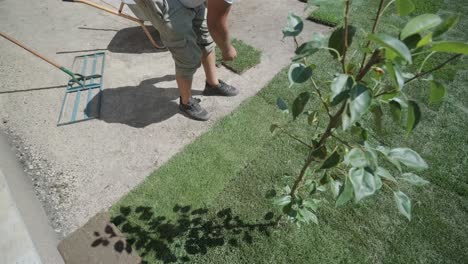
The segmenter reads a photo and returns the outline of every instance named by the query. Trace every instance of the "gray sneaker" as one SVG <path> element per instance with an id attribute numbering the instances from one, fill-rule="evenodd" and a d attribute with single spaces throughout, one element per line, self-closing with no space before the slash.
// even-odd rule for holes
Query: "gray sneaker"
<path id="1" fill-rule="evenodd" d="M 181 99 L 180 97 L 179 109 L 186 115 L 190 118 L 195 119 L 193 120 L 205 121 L 209 120 L 210 117 L 207 111 L 200 106 L 200 99 L 192 98 L 191 97 L 188 104 L 182 104 Z"/>
<path id="2" fill-rule="evenodd" d="M 238 89 L 232 86 L 227 84 L 221 80 L 219 80 L 219 84 L 217 86 L 213 86 L 207 83 L 203 92 L 203 95 L 208 96 L 217 96 L 215 95 L 222 96 L 235 96 L 239 93 Z"/>

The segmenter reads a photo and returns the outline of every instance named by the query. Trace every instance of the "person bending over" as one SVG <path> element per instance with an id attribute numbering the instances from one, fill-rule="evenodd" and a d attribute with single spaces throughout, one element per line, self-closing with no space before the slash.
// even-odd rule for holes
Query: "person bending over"
<path id="1" fill-rule="evenodd" d="M 198 120 L 205 121 L 209 119 L 209 113 L 199 105 L 200 100 L 193 98 L 191 93 L 193 76 L 198 68 L 203 65 L 206 78 L 206 83 L 203 95 L 235 96 L 239 93 L 238 89 L 218 79 L 217 74 L 215 48 L 216 44 L 221 50 L 223 59 L 227 61 L 236 59 L 237 53 L 230 41 L 227 20 L 233 0 L 188 0 L 134 0 L 160 34 L 161 40 L 171 53 L 175 63 L 176 80 L 180 95 L 179 109 L 189 117 Z"/>

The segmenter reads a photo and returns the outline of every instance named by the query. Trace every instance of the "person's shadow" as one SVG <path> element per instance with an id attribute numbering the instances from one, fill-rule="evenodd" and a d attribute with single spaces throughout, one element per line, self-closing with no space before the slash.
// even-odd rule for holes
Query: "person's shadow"
<path id="1" fill-rule="evenodd" d="M 87 109 L 90 113 L 87 114 L 108 123 L 119 123 L 138 128 L 142 128 L 154 123 L 161 122 L 170 118 L 178 113 L 178 104 L 179 92 L 177 88 L 159 88 L 154 85 L 158 83 L 176 80 L 174 75 L 167 75 L 162 77 L 149 79 L 143 81 L 137 86 L 129 86 L 105 89 L 100 94 L 95 96 L 88 104 Z M 100 112 L 90 110 L 99 108 L 95 106 L 101 103 Z M 201 91 L 192 91 L 192 95 L 200 95 Z"/>

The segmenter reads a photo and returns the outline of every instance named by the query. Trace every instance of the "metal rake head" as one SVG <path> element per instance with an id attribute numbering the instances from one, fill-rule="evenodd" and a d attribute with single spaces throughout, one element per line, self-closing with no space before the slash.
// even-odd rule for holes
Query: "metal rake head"
<path id="1" fill-rule="evenodd" d="M 58 126 L 80 122 L 100 117 L 99 116 L 101 105 L 101 95 L 103 79 L 105 59 L 105 53 L 101 52 L 99 53 L 84 55 L 75 57 L 71 69 L 75 73 L 73 78 L 69 79 L 63 100 L 62 105 L 57 124 Z"/>

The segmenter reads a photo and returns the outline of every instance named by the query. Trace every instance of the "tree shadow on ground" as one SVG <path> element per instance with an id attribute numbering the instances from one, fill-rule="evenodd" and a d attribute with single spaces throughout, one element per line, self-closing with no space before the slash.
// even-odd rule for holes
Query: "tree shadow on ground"
<path id="1" fill-rule="evenodd" d="M 179 92 L 177 88 L 160 88 L 155 85 L 158 83 L 172 81 L 175 79 L 175 75 L 165 75 L 165 76 L 142 81 L 138 86 L 127 86 L 115 88 L 104 89 L 100 95 L 96 95 L 88 104 L 86 108 L 88 116 L 94 117 L 109 123 L 119 123 L 138 128 L 142 128 L 152 124 L 161 122 L 170 118 L 178 113 L 178 104 Z M 200 95 L 201 91 L 192 90 L 192 95 Z M 100 103 L 101 107 L 97 107 Z M 96 109 L 100 109 L 99 113 Z"/>
<path id="2" fill-rule="evenodd" d="M 208 209 L 204 208 L 193 209 L 189 206 L 176 205 L 173 210 L 177 217 L 172 220 L 164 216 L 157 216 L 151 207 L 142 206 L 136 207 L 120 207 L 120 214 L 110 220 L 126 235 L 126 242 L 113 247 L 120 252 L 131 251 L 131 247 L 137 250 L 144 263 L 149 259 L 156 259 L 164 263 L 189 262 L 190 256 L 199 255 L 204 255 L 212 248 L 224 246 L 239 247 L 241 243 L 252 244 L 254 232 L 270 237 L 270 231 L 275 225 L 273 219 L 274 215 L 270 212 L 265 215 L 263 220 L 252 223 L 246 223 L 239 216 L 235 216 L 230 208 L 219 210 L 216 214 L 210 213 Z"/>
<path id="3" fill-rule="evenodd" d="M 131 53 L 135 54 L 150 53 L 164 52 L 168 49 L 158 49 L 153 46 L 141 27 L 137 26 L 138 27 L 132 27 L 119 30 L 115 35 L 109 44 L 107 48 L 110 52 L 119 53 Z M 164 46 L 160 38 L 159 32 L 155 28 L 151 26 L 145 27 L 148 29 L 156 43 L 160 46 Z"/>

